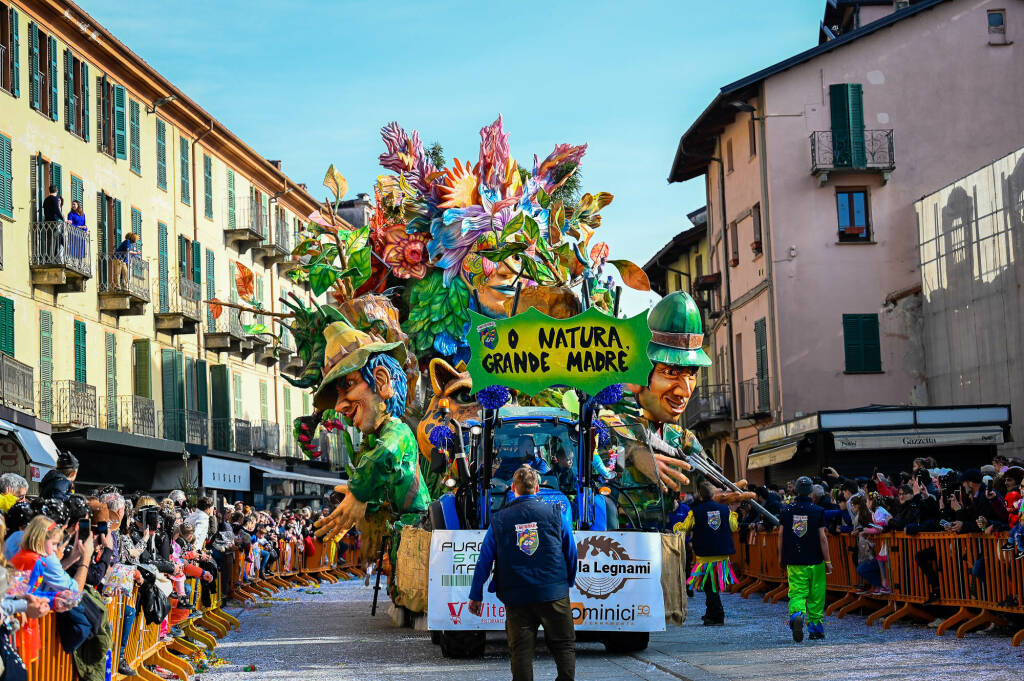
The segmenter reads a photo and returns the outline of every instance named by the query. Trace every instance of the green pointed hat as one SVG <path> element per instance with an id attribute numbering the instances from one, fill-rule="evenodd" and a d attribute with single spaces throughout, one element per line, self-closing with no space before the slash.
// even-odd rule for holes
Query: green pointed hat
<path id="1" fill-rule="evenodd" d="M 390 354 L 397 360 L 400 366 L 404 366 L 408 354 L 402 341 L 386 342 L 354 328 L 345 321 L 338 321 L 328 325 L 324 332 L 326 347 L 324 354 L 323 378 L 319 387 L 314 395 L 314 406 L 320 410 L 333 408 L 335 403 L 333 384 L 339 379 L 354 371 L 361 369 L 373 354 L 383 352 Z"/>
<path id="2" fill-rule="evenodd" d="M 651 362 L 680 366 L 706 367 L 711 365 L 711 360 L 703 350 L 703 331 L 700 311 L 694 299 L 686 292 L 676 291 L 663 298 L 649 313 L 648 324 L 652 332 L 652 338 L 646 351 Z"/>

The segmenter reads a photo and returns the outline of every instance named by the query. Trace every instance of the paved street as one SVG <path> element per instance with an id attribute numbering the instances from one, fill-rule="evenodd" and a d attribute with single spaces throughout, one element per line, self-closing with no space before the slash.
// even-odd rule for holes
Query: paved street
<path id="1" fill-rule="evenodd" d="M 726 596 L 725 605 L 730 626 L 721 629 L 700 627 L 702 596 L 691 602 L 690 619 L 685 626 L 654 635 L 651 648 L 635 657 L 607 655 L 600 644 L 579 644 L 577 677 L 582 680 L 599 679 L 812 681 L 888 679 L 893 677 L 949 681 L 969 678 L 1000 680 L 1018 679 L 1024 664 L 1024 650 L 1011 648 L 1007 636 L 979 633 L 958 641 L 952 634 L 937 638 L 934 629 L 918 626 L 898 626 L 884 633 L 879 626 L 865 627 L 863 617 L 827 620 L 828 640 L 794 644 L 782 621 L 785 605 L 764 605 L 760 600 Z M 508 678 L 507 653 L 496 636 L 483 660 L 445 660 L 426 632 L 393 628 L 386 616 L 369 617 L 371 591 L 358 582 L 322 586 L 323 594 L 307 594 L 297 589 L 281 594 L 276 601 L 235 612 L 244 626 L 221 641 L 216 654 L 230 663 L 202 674 L 203 681 L 250 681 L 254 678 L 323 681 L 370 679 L 384 681 L 414 679 L 445 681 L 478 679 L 490 681 Z M 537 679 L 554 678 L 554 666 L 546 653 L 536 661 Z M 241 671 L 248 664 L 256 664 L 256 674 Z"/>

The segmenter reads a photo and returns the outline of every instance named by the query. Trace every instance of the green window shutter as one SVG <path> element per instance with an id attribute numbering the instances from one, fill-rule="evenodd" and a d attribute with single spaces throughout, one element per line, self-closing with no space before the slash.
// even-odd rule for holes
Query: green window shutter
<path id="1" fill-rule="evenodd" d="M 195 364 L 196 380 L 196 390 L 197 410 L 204 415 L 209 415 L 208 398 L 207 365 L 205 360 L 198 359 Z"/>
<path id="2" fill-rule="evenodd" d="M 138 208 L 132 207 L 131 210 L 131 231 L 138 236 L 141 241 L 142 236 L 142 216 L 141 212 Z"/>
<path id="3" fill-rule="evenodd" d="M 12 94 L 16 97 L 20 97 L 20 62 L 19 55 L 20 51 L 19 28 L 19 14 L 13 7 L 9 11 L 11 36 L 12 64 Z"/>
<path id="4" fill-rule="evenodd" d="M 204 211 L 205 217 L 213 219 L 212 172 L 212 159 L 209 154 L 204 154 Z"/>
<path id="5" fill-rule="evenodd" d="M 283 388 L 283 399 L 284 421 L 285 421 L 284 428 L 286 433 L 292 432 L 293 424 L 290 395 L 290 389 L 286 384 Z M 286 453 L 291 455 L 291 452 Z"/>
<path id="6" fill-rule="evenodd" d="M 62 177 L 62 166 L 56 163 L 51 163 L 51 173 L 52 183 L 57 187 L 58 195 L 64 197 Z"/>
<path id="7" fill-rule="evenodd" d="M 127 156 L 126 107 L 126 92 L 124 86 L 113 84 L 114 111 L 114 130 L 115 134 L 114 149 L 115 158 L 126 160 Z"/>
<path id="8" fill-rule="evenodd" d="M 82 383 L 87 383 L 87 349 L 86 345 L 87 339 L 86 327 L 84 322 L 80 320 L 74 320 L 74 352 L 75 374 L 75 381 Z"/>
<path id="9" fill-rule="evenodd" d="M 768 366 L 768 358 L 766 320 L 763 318 L 755 321 L 754 327 L 757 380 L 757 399 L 759 412 L 766 412 L 770 410 L 770 400 Z"/>
<path id="10" fill-rule="evenodd" d="M 90 139 L 90 128 L 89 71 L 88 66 L 83 60 L 81 63 L 82 85 L 82 126 L 81 135 L 87 143 Z"/>
<path id="11" fill-rule="evenodd" d="M 13 219 L 13 179 L 12 156 L 12 144 L 11 139 L 3 135 L 0 135 L 0 215 Z"/>
<path id="12" fill-rule="evenodd" d="M 114 150 L 111 148 L 112 128 L 113 123 L 112 119 L 111 86 L 105 75 L 98 79 L 98 95 L 99 113 L 98 124 L 99 131 L 98 148 L 105 153 L 112 154 Z"/>
<path id="13" fill-rule="evenodd" d="M 255 280 L 256 284 L 256 299 L 262 307 L 264 304 L 264 277 L 258 275 Z M 256 319 L 256 323 L 262 324 L 266 322 L 263 315 L 257 315 Z"/>
<path id="14" fill-rule="evenodd" d="M 15 343 L 14 345 L 14 300 L 4 297 L 0 297 L 0 351 L 14 358 Z"/>
<path id="15" fill-rule="evenodd" d="M 32 183 L 34 190 L 36 213 L 36 219 L 42 221 L 44 217 L 43 206 L 44 199 L 46 195 L 45 181 L 46 173 L 46 168 L 41 154 L 37 154 L 33 157 L 32 170 L 34 173 Z"/>
<path id="16" fill-rule="evenodd" d="M 116 336 L 108 331 L 105 335 L 105 354 L 106 388 L 107 429 L 116 429 L 118 424 L 117 411 L 117 395 L 118 391 L 116 369 Z"/>
<path id="17" fill-rule="evenodd" d="M 229 168 L 227 172 L 228 200 L 228 229 L 236 229 L 235 199 L 235 172 Z"/>
<path id="18" fill-rule="evenodd" d="M 197 411 L 196 406 L 195 377 L 195 363 L 192 357 L 185 357 L 184 373 L 185 401 L 186 409 L 192 411 Z"/>
<path id="19" fill-rule="evenodd" d="M 829 89 L 830 97 L 830 109 L 833 143 L 833 156 L 835 167 L 864 167 L 866 163 L 864 143 L 864 132 L 862 90 L 861 84 L 832 84 Z"/>
<path id="20" fill-rule="evenodd" d="M 178 257 L 178 273 L 180 279 L 188 279 L 190 274 L 188 266 L 188 244 L 187 240 L 184 236 L 179 234 L 178 237 L 178 247 L 177 251 Z"/>
<path id="21" fill-rule="evenodd" d="M 242 378 L 240 374 L 236 373 L 232 375 L 234 410 L 234 418 L 241 419 L 244 411 L 243 406 Z"/>
<path id="22" fill-rule="evenodd" d="M 210 376 L 211 406 L 211 418 L 216 419 L 231 418 L 231 409 L 229 379 L 229 371 L 227 365 L 214 365 L 209 368 Z"/>
<path id="23" fill-rule="evenodd" d="M 157 172 L 157 185 L 159 189 L 167 190 L 166 148 L 166 124 L 161 120 L 157 118 L 156 125 Z"/>
<path id="24" fill-rule="evenodd" d="M 180 137 L 179 143 L 180 147 L 181 202 L 190 206 L 190 200 L 189 152 L 188 143 L 184 137 Z"/>
<path id="25" fill-rule="evenodd" d="M 141 173 L 140 124 L 140 104 L 134 100 L 129 100 L 129 152 L 130 169 L 137 173 Z"/>
<path id="26" fill-rule="evenodd" d="M 861 334 L 864 371 L 875 372 L 881 371 L 880 343 L 879 322 L 877 313 L 861 315 Z"/>
<path id="27" fill-rule="evenodd" d="M 169 286 L 168 282 L 169 274 L 168 249 L 168 229 L 166 224 L 158 221 L 158 268 L 159 290 L 159 298 L 160 312 L 165 313 L 169 312 Z"/>
<path id="28" fill-rule="evenodd" d="M 202 262 L 202 250 L 201 243 L 195 240 L 192 244 L 193 253 L 192 256 L 192 281 L 198 285 L 202 282 L 201 270 Z"/>
<path id="29" fill-rule="evenodd" d="M 30 107 L 37 110 L 40 110 L 40 96 L 41 82 L 39 68 L 39 33 L 37 25 L 33 22 L 29 22 L 29 71 L 30 93 Z"/>
<path id="30" fill-rule="evenodd" d="M 57 43 L 55 38 L 51 36 L 48 39 L 48 53 L 49 57 L 48 72 L 48 77 L 50 85 L 49 102 L 49 115 L 52 121 L 58 121 L 58 86 L 57 77 L 58 73 L 57 66 Z"/>
<path id="31" fill-rule="evenodd" d="M 214 252 L 210 249 L 206 249 L 206 291 L 208 300 L 216 297 L 215 280 L 215 257 Z M 216 322 L 211 311 L 207 305 L 207 325 L 210 330 L 215 329 Z"/>
<path id="32" fill-rule="evenodd" d="M 72 102 L 72 98 L 74 93 L 73 76 L 74 69 L 73 64 L 73 57 L 71 51 L 65 47 L 64 54 L 64 84 L 65 88 L 64 99 L 65 125 L 66 130 L 76 132 L 74 124 L 75 123 L 74 108 Z"/>
<path id="33" fill-rule="evenodd" d="M 114 199 L 113 204 L 113 221 L 115 233 L 115 248 L 120 244 L 123 238 L 122 233 L 122 210 L 121 201 L 118 199 Z"/>
<path id="34" fill-rule="evenodd" d="M 108 248 L 107 240 L 108 216 L 107 210 L 108 208 L 107 195 L 103 191 L 97 192 L 97 212 L 98 216 L 97 223 L 97 230 L 99 250 L 102 253 L 108 253 Z M 107 268 L 100 268 L 101 277 Z"/>
<path id="35" fill-rule="evenodd" d="M 164 415 L 164 435 L 166 439 L 183 441 L 185 428 L 184 415 L 180 412 L 184 407 L 182 365 L 182 358 L 181 353 L 172 349 L 161 349 L 161 365 L 162 391 Z"/>
<path id="36" fill-rule="evenodd" d="M 268 387 L 266 381 L 260 381 L 260 403 L 261 421 L 269 421 L 268 414 Z"/>
<path id="37" fill-rule="evenodd" d="M 852 314 L 844 314 L 842 318 L 844 339 L 845 371 L 849 373 L 864 372 L 862 345 L 860 315 Z"/>
<path id="38" fill-rule="evenodd" d="M 84 188 L 83 181 L 79 176 L 71 175 L 71 197 L 72 201 L 77 201 L 84 206 Z"/>
<path id="39" fill-rule="evenodd" d="M 40 418 L 45 421 L 50 422 L 53 418 L 53 370 L 52 313 L 47 310 L 40 310 L 40 351 L 39 384 Z"/>
<path id="40" fill-rule="evenodd" d="M 147 339 L 137 339 L 133 341 L 134 381 L 133 389 L 135 395 L 152 399 L 151 352 L 151 341 Z"/>

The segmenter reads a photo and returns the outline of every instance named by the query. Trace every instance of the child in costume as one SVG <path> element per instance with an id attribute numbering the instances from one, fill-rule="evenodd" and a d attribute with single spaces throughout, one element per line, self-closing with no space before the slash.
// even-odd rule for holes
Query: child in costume
<path id="1" fill-rule="evenodd" d="M 706 597 L 706 611 L 702 618 L 705 626 L 719 626 L 724 624 L 724 610 L 721 603 L 720 592 L 737 581 L 730 565 L 730 556 L 735 553 L 733 534 L 738 528 L 738 514 L 728 506 L 713 501 L 714 490 L 709 483 L 705 482 L 698 487 L 697 494 L 698 503 L 693 507 L 683 523 L 683 530 L 691 535 L 695 563 L 687 584 L 690 589 L 703 590 Z"/>
<path id="2" fill-rule="evenodd" d="M 778 553 L 780 565 L 786 568 L 789 586 L 789 623 L 794 641 L 801 642 L 804 636 L 803 626 L 806 618 L 810 640 L 824 639 L 823 621 L 826 592 L 826 577 L 832 570 L 825 530 L 824 510 L 812 502 L 810 496 L 814 482 L 808 477 L 802 476 L 796 480 L 794 501 L 784 506 L 780 514 L 780 530 L 778 544 Z"/>

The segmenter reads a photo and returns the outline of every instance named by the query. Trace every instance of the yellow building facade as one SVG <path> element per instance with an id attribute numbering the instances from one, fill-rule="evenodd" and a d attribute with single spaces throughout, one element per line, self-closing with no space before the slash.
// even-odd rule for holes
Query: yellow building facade
<path id="1" fill-rule="evenodd" d="M 260 322 L 278 332 L 271 319 L 227 309 L 216 321 L 202 300 L 238 301 L 234 280 L 237 261 L 255 273 L 255 294 L 266 310 L 282 311 L 281 296 L 309 300 L 308 290 L 287 278 L 298 228 L 317 203 L 308 192 L 281 172 L 280 162 L 265 160 L 72 3 L 43 0 L 1 0 L 0 25 L 0 224 L 4 232 L 0 277 L 0 342 L 15 380 L 3 382 L 19 410 L 28 412 L 25 367 L 32 369 L 31 412 L 51 427 L 61 449 L 84 450 L 82 476 L 104 483 L 102 465 L 140 466 L 138 474 L 125 475 L 125 484 L 176 487 L 159 483 L 173 468 L 163 450 L 226 453 L 225 461 L 239 462 L 256 453 L 268 457 L 298 456 L 290 437 L 290 419 L 309 412 L 309 395 L 285 382 L 283 373 L 301 371 L 299 359 L 286 349 L 275 357 L 271 344 L 249 336 L 243 326 Z M 155 460 L 103 457 L 104 450 L 146 448 L 139 438 L 161 440 Z M 241 467 L 224 463 L 220 470 L 242 492 Z M 72 200 L 81 202 L 84 227 L 67 223 Z M 130 231 L 139 236 L 133 255 L 116 251 Z M 54 184 L 63 203 L 58 215 L 47 193 Z M 204 465 L 202 486 L 218 489 Z"/>

